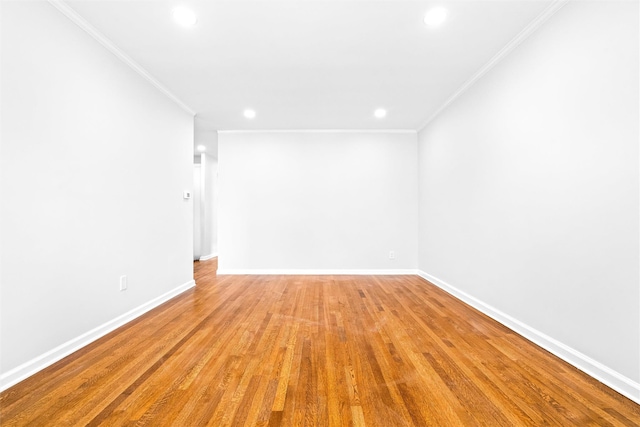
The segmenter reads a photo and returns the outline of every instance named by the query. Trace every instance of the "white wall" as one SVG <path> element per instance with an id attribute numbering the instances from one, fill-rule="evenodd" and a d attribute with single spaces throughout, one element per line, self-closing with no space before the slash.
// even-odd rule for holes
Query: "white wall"
<path id="1" fill-rule="evenodd" d="M 639 171 L 638 2 L 570 2 L 419 134 L 420 180 L 420 223 L 419 266 L 422 271 L 591 358 L 636 383 L 640 380 Z M 628 391 L 638 386 L 629 382 L 620 386 Z"/>
<path id="2" fill-rule="evenodd" d="M 3 385 L 67 350 L 80 336 L 166 294 L 192 284 L 192 203 L 182 199 L 182 191 L 192 189 L 193 137 L 193 118 L 46 2 L 2 2 L 2 84 L 1 232 L 1 324 Z M 128 275 L 128 291 L 119 292 L 120 275 Z M 28 363 L 60 345 L 64 345 L 35 364 Z M 25 369 L 7 377 L 9 371 L 27 362 Z"/>
<path id="3" fill-rule="evenodd" d="M 202 179 L 202 173 L 201 169 L 200 156 L 198 156 L 198 163 L 193 165 L 193 259 L 198 261 L 202 254 L 202 233 L 201 195 L 202 191 L 201 187 Z"/>
<path id="4" fill-rule="evenodd" d="M 417 141 L 415 132 L 398 133 L 298 132 L 221 132 L 219 136 L 219 175 L 220 185 L 219 208 L 219 272 L 258 270 L 282 271 L 289 270 L 368 270 L 415 269 L 417 264 Z M 389 251 L 395 251 L 396 260 L 389 260 Z"/>
<path id="5" fill-rule="evenodd" d="M 201 254 L 200 258 L 204 260 L 217 256 L 218 251 L 217 212 L 218 163 L 216 158 L 206 153 L 201 153 L 201 183 L 200 187 L 201 229 Z"/>

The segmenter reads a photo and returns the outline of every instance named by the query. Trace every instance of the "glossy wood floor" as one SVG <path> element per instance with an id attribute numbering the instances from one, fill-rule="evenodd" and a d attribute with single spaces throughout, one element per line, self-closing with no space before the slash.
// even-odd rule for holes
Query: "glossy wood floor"
<path id="1" fill-rule="evenodd" d="M 296 426 L 421 426 L 532 426 L 555 425 L 640 426 L 640 407 L 416 276 L 215 276 L 216 260 L 195 264 L 197 287 L 1 394 L 1 426 L 127 426 L 227 426 Z"/>

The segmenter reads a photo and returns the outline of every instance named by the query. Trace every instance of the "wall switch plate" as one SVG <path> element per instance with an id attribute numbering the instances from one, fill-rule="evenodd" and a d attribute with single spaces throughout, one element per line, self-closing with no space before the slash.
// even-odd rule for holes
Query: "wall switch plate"
<path id="1" fill-rule="evenodd" d="M 121 276 L 120 277 L 120 291 L 123 291 L 127 289 L 127 276 L 125 275 Z"/>
<path id="2" fill-rule="evenodd" d="M 390 251 L 389 254 L 389 258 L 390 260 L 394 260 L 395 258 L 395 253 L 394 251 Z"/>
<path id="3" fill-rule="evenodd" d="M 191 191 L 184 191 L 183 194 L 183 198 L 186 199 L 190 199 L 191 197 Z"/>

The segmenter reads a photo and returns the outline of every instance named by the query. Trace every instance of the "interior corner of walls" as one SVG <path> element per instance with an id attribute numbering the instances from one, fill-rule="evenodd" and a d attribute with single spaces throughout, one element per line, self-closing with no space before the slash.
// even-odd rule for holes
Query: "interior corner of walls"
<path id="1" fill-rule="evenodd" d="M 58 346 L 0 375 L 0 392 L 5 390 L 59 361 L 122 326 L 126 324 L 166 302 L 176 297 L 195 286 L 195 281 L 192 279 L 177 287 L 93 329 Z"/>
<path id="2" fill-rule="evenodd" d="M 622 394 L 640 405 L 640 383 L 635 381 L 563 343 L 545 334 L 517 319 L 497 309 L 475 297 L 438 278 L 420 270 L 417 274 L 428 282 L 443 290 L 459 300 L 474 308 L 527 339 L 616 391 Z"/>

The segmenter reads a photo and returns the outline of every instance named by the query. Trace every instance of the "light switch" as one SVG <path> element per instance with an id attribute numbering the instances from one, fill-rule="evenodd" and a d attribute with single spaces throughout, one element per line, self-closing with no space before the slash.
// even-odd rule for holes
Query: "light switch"
<path id="1" fill-rule="evenodd" d="M 186 199 L 190 199 L 191 197 L 191 192 L 189 191 L 184 191 L 183 194 L 183 198 Z"/>

